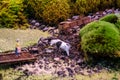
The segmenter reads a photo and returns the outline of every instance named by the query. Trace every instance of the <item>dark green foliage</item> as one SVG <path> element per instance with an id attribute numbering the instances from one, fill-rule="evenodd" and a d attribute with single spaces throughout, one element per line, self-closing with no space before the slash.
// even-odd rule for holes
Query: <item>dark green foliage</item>
<path id="1" fill-rule="evenodd" d="M 102 21 L 104 21 L 112 23 L 116 23 L 118 19 L 118 17 L 114 14 L 109 14 L 105 16 L 100 19 Z"/>
<path id="2" fill-rule="evenodd" d="M 82 13 L 86 14 L 90 12 L 95 12 L 100 10 L 104 10 L 108 8 L 116 7 L 117 4 L 115 3 L 120 1 L 119 0 L 76 0 L 75 5 L 74 3 L 74 8 L 71 10 L 74 11 L 75 14 L 84 14 Z"/>
<path id="3" fill-rule="evenodd" d="M 9 28 L 13 27 L 13 25 L 17 16 L 15 15 L 13 15 L 7 12 L 9 11 L 6 9 L 2 9 L 2 11 L 0 13 L 0 26 L 1 28 L 5 27 Z"/>
<path id="4" fill-rule="evenodd" d="M 98 22 L 100 26 L 101 24 L 100 25 L 99 21 L 95 21 L 93 22 L 92 22 L 88 24 L 83 28 L 80 30 L 80 34 L 81 38 L 82 36 L 90 31 L 91 31 L 98 28 L 97 24 L 98 26 Z"/>
<path id="5" fill-rule="evenodd" d="M 12 15 L 11 11 L 10 11 L 9 7 L 8 3 L 9 4 L 6 0 L 6 2 L 1 1 L 0 10 L 0 27 L 8 27 L 6 28 L 12 27 L 13 23 L 14 23 L 15 19 L 17 16 L 16 15 Z"/>
<path id="6" fill-rule="evenodd" d="M 116 24 L 115 22 L 115 26 L 119 29 L 120 32 L 120 20 L 117 20 Z"/>
<path id="7" fill-rule="evenodd" d="M 115 25 L 119 30 L 120 32 L 120 15 L 110 14 L 108 15 L 107 15 L 103 17 L 99 20 L 104 21 L 105 21 L 115 24 Z"/>
<path id="8" fill-rule="evenodd" d="M 97 6 L 99 6 L 99 10 L 103 10 L 109 8 L 116 7 L 114 6 L 115 2 L 114 1 L 116 0 L 99 0 L 100 2 L 101 3 Z"/>
<path id="9" fill-rule="evenodd" d="M 117 7 L 120 8 L 120 0 L 116 0 Z"/>
<path id="10" fill-rule="evenodd" d="M 40 20 L 42 18 L 42 14 L 44 13 L 42 13 L 44 9 L 46 4 L 50 1 L 52 0 L 24 0 L 24 4 L 27 5 L 25 9 L 26 12 L 30 18 L 35 18 Z"/>
<path id="11" fill-rule="evenodd" d="M 53 24 L 57 24 L 61 21 L 66 20 L 69 16 L 70 8 L 68 3 L 67 0 L 61 0 L 63 1 L 57 0 L 52 0 L 47 4 L 46 4 L 44 9 L 43 12 L 42 17 L 45 22 L 52 25 Z"/>
<path id="12" fill-rule="evenodd" d="M 29 6 L 26 8 L 30 9 L 28 8 L 30 5 L 31 7 L 30 6 L 31 9 L 30 10 L 33 15 L 35 15 L 35 18 L 39 20 L 41 20 L 42 18 L 43 22 L 50 24 L 55 24 L 59 23 L 59 22 L 64 20 L 68 18 L 69 16 L 70 10 L 69 5 L 67 0 L 61 0 L 63 1 L 57 0 L 29 0 L 27 4 L 27 6 Z"/>
<path id="13" fill-rule="evenodd" d="M 75 4 L 76 0 L 68 0 L 68 2 L 70 9 L 70 16 L 72 16 L 76 15 L 75 8 Z"/>
<path id="14" fill-rule="evenodd" d="M 19 28 L 23 27 L 21 26 L 27 23 L 27 22 L 26 15 L 25 17 L 23 10 L 24 10 L 23 7 L 24 9 L 23 2 L 22 0 L 16 0 L 18 1 L 14 0 L 5 0 L 7 1 L 3 0 L 1 1 L 0 12 L 0 27 L 3 27 L 1 28 L 5 27 L 10 28 L 14 28 L 17 24 L 18 28 Z M 28 27 L 27 25 L 26 27 Z"/>
<path id="15" fill-rule="evenodd" d="M 78 14 L 85 14 L 85 13 L 98 11 L 98 5 L 100 4 L 100 0 L 76 0 L 75 6 L 74 10 L 75 8 L 75 13 Z"/>
<path id="16" fill-rule="evenodd" d="M 98 56 L 104 56 L 102 57 L 107 56 L 112 57 L 116 56 L 116 51 L 120 50 L 120 37 L 118 29 L 115 26 L 115 25 L 108 22 L 102 21 L 99 21 L 91 23 L 90 24 L 84 27 L 82 27 L 84 28 L 80 30 L 80 35 L 82 32 L 81 41 L 81 49 L 86 53 L 93 54 L 91 55 Z"/>

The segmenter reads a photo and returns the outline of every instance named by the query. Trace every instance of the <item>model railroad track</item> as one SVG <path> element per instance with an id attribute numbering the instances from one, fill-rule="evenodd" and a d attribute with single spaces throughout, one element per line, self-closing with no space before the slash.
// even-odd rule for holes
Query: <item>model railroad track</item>
<path id="1" fill-rule="evenodd" d="M 0 57 L 0 64 L 14 63 L 21 62 L 35 61 L 36 59 L 36 57 L 28 52 L 23 52 L 19 55 L 21 56 L 16 56 L 16 54 L 15 53 L 1 54 Z"/>

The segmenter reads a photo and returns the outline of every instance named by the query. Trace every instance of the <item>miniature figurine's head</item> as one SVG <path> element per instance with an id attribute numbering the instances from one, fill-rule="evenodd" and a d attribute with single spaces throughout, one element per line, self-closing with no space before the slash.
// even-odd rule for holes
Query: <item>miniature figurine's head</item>
<path id="1" fill-rule="evenodd" d="M 21 40 L 17 39 L 16 38 L 16 42 L 19 42 Z"/>

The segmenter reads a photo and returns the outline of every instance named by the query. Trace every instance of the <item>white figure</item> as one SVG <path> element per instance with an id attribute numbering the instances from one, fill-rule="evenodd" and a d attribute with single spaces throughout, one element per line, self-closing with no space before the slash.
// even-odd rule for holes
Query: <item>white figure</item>
<path id="1" fill-rule="evenodd" d="M 51 46 L 55 44 L 60 41 L 61 43 L 61 40 L 59 39 L 54 39 L 50 41 L 50 44 Z"/>
<path id="2" fill-rule="evenodd" d="M 70 44 L 63 41 L 59 39 L 54 39 L 50 41 L 50 45 L 52 46 L 52 45 L 56 44 L 56 46 L 60 48 L 65 51 L 66 51 L 66 52 L 69 57 L 69 51 L 71 46 L 70 45 Z"/>

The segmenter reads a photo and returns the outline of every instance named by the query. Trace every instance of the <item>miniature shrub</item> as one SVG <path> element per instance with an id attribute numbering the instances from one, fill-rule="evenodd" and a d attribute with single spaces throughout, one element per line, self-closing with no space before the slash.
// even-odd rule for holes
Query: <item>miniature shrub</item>
<path id="1" fill-rule="evenodd" d="M 0 28 L 7 27 L 8 28 L 12 27 L 17 16 L 12 14 L 13 13 L 10 13 L 9 5 L 8 4 L 10 3 L 6 2 L 4 2 L 2 1 L 4 0 L 0 1 L 1 2 L 0 11 Z"/>
<path id="2" fill-rule="evenodd" d="M 100 23 L 97 21 L 93 21 L 95 22 L 92 22 L 88 24 L 83 28 L 80 30 L 80 35 L 81 37 L 88 32 L 94 30 L 92 29 L 97 29 L 98 28 L 97 24 L 98 26 L 98 22 L 100 26 Z"/>
<path id="3" fill-rule="evenodd" d="M 0 10 L 0 27 L 4 28 L 2 27 L 10 28 L 14 28 L 14 24 L 15 26 L 17 24 L 19 27 L 20 29 L 20 25 L 21 26 L 27 23 L 27 20 L 25 14 L 24 16 L 24 12 L 23 9 L 24 11 L 23 0 L 16 0 L 18 1 L 14 0 L 1 0 L 0 3 L 1 3 Z"/>
<path id="4" fill-rule="evenodd" d="M 102 10 L 109 8 L 116 7 L 114 6 L 115 4 L 115 0 L 100 0 L 99 9 Z"/>
<path id="5" fill-rule="evenodd" d="M 106 56 L 113 57 L 117 55 L 116 52 L 117 51 L 119 51 L 120 49 L 120 37 L 118 29 L 115 27 L 115 25 L 108 22 L 102 21 L 96 21 L 98 22 L 94 22 L 93 24 L 90 23 L 89 27 L 88 25 L 82 28 L 84 29 L 81 30 L 80 31 L 81 34 L 81 31 L 86 30 L 91 30 L 87 32 L 88 31 L 85 31 L 83 35 L 81 37 L 81 49 L 86 53 L 91 54 L 95 56 L 104 56 L 102 57 Z M 86 27 L 90 29 L 85 29 L 83 28 L 87 28 Z"/>
<path id="6" fill-rule="evenodd" d="M 90 12 L 94 12 L 107 9 L 114 7 L 116 7 L 118 5 L 119 7 L 119 3 L 120 1 L 118 0 L 75 0 L 74 3 L 75 1 L 74 7 L 75 5 L 74 9 L 72 9 L 73 12 L 74 10 L 76 14 L 84 14 L 82 13 L 86 14 Z M 117 1 L 117 5 L 116 3 Z"/>
<path id="7" fill-rule="evenodd" d="M 120 32 L 120 20 L 117 20 L 116 24 L 115 22 L 115 26 L 119 29 Z"/>
<path id="8" fill-rule="evenodd" d="M 42 15 L 42 13 L 46 4 L 51 0 L 24 0 L 24 4 L 26 5 L 25 11 L 29 18 L 32 18 L 41 19 Z"/>
<path id="9" fill-rule="evenodd" d="M 61 21 L 66 20 L 69 16 L 70 8 L 67 0 L 61 0 L 63 1 L 57 0 L 28 0 L 27 7 L 29 10 L 26 11 L 29 12 L 30 12 L 34 18 L 38 19 L 39 21 L 43 20 L 42 21 L 49 24 L 56 24 L 60 22 Z M 36 17 L 33 16 L 34 15 L 36 15 L 34 16 Z"/>
<path id="10" fill-rule="evenodd" d="M 47 4 L 46 4 L 44 9 L 43 12 L 42 17 L 45 22 L 49 24 L 57 24 L 61 21 L 66 20 L 68 18 L 69 18 L 70 7 L 67 0 L 61 0 L 63 1 L 57 0 L 52 0 Z"/>
<path id="11" fill-rule="evenodd" d="M 98 7 L 96 7 L 100 4 L 100 0 L 76 0 L 75 5 L 75 13 L 78 14 L 84 14 L 90 12 L 98 11 Z"/>
<path id="12" fill-rule="evenodd" d="M 120 8 L 120 0 L 116 0 L 117 7 Z"/>
<path id="13" fill-rule="evenodd" d="M 118 19 L 118 17 L 114 14 L 109 14 L 105 16 L 100 19 L 102 21 L 104 21 L 112 23 L 116 23 Z"/>

